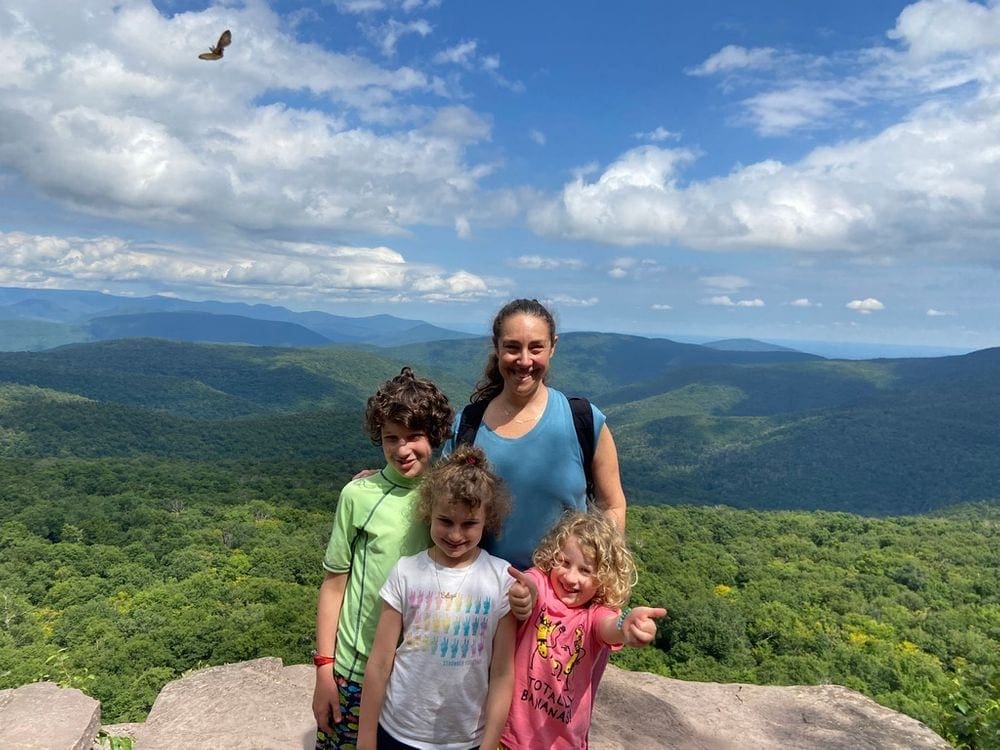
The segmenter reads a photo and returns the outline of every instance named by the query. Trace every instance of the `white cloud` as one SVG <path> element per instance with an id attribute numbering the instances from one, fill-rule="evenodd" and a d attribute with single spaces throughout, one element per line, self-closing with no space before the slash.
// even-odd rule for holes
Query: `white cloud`
<path id="1" fill-rule="evenodd" d="M 141 244 L 117 237 L 80 238 L 0 232 L 0 285 L 57 288 L 105 289 L 125 284 L 139 284 L 151 289 L 163 284 L 182 285 L 199 293 L 254 298 L 324 299 L 333 295 L 385 295 L 404 292 L 427 300 L 469 299 L 494 293 L 485 279 L 463 270 L 444 273 L 441 269 L 408 262 L 401 253 L 387 247 L 365 247 L 306 243 L 274 242 L 238 250 L 196 249 L 187 247 Z"/>
<path id="2" fill-rule="evenodd" d="M 935 104 L 918 108 L 906 119 L 869 138 L 820 147 L 793 164 L 770 160 L 741 167 L 722 177 L 681 183 L 681 171 L 695 156 L 687 150 L 646 146 L 626 152 L 594 179 L 581 173 L 552 200 L 538 204 L 528 216 L 537 233 L 549 236 L 591 240 L 613 245 L 680 244 L 700 250 L 787 250 L 809 252 L 839 251 L 880 258 L 918 250 L 949 256 L 985 257 L 1000 239 L 1000 193 L 995 188 L 1000 159 L 1000 97 L 987 97 L 985 92 L 949 109 Z M 998 81 L 1000 87 L 1000 56 L 997 57 Z"/>
<path id="3" fill-rule="evenodd" d="M 761 298 L 746 299 L 735 301 L 728 295 L 717 295 L 700 300 L 701 304 L 710 306 L 733 307 L 756 308 L 765 306 L 765 302 Z"/>
<path id="4" fill-rule="evenodd" d="M 853 300 L 846 304 L 847 308 L 858 312 L 861 314 L 869 314 L 874 311 L 879 311 L 884 309 L 884 305 L 878 300 L 874 298 L 868 298 L 861 300 L 857 299 Z"/>
<path id="5" fill-rule="evenodd" d="M 766 160 L 736 167 L 727 175 L 686 181 L 684 172 L 698 155 L 686 149 L 645 146 L 627 151 L 595 174 L 583 169 L 550 200 L 537 203 L 529 212 L 529 223 L 538 234 L 625 246 L 641 244 L 680 245 L 696 249 L 851 253 L 859 263 L 890 265 L 911 254 L 953 259 L 961 257 L 995 264 L 992 248 L 1000 244 L 1000 191 L 996 190 L 1000 151 L 1000 2 L 983 5 L 963 0 L 922 0 L 903 11 L 892 35 L 900 47 L 861 50 L 836 60 L 817 58 L 767 68 L 778 80 L 764 81 L 742 102 L 747 116 L 763 133 L 781 133 L 797 127 L 830 128 L 832 132 L 845 133 L 849 109 L 879 104 L 882 112 L 905 109 L 905 114 L 876 133 L 817 147 L 796 161 Z M 773 54 L 728 48 L 699 67 L 699 72 L 751 71 L 776 58 Z"/>
<path id="6" fill-rule="evenodd" d="M 750 286 L 752 282 L 744 277 L 736 275 L 716 275 L 701 277 L 700 281 L 707 286 L 715 290 L 731 292 L 740 290 L 745 287 Z"/>
<path id="7" fill-rule="evenodd" d="M 394 10 L 398 8 L 405 12 L 413 12 L 419 10 L 436 8 L 440 6 L 440 0 L 332 0 L 339 12 L 347 14 L 369 14 Z"/>
<path id="8" fill-rule="evenodd" d="M 926 312 L 926 316 L 931 317 L 951 316 L 955 314 L 954 312 L 946 311 L 939 310 L 934 308 L 928 308 Z"/>
<path id="9" fill-rule="evenodd" d="M 678 140 L 682 136 L 678 133 L 672 132 L 661 126 L 659 126 L 653 130 L 646 132 L 637 132 L 633 134 L 633 138 L 654 142 L 660 142 L 668 140 Z"/>
<path id="10" fill-rule="evenodd" d="M 455 230 L 456 234 L 460 239 L 467 240 L 472 238 L 472 231 L 470 221 L 464 216 L 458 216 L 455 220 Z"/>
<path id="11" fill-rule="evenodd" d="M 374 27 L 365 27 L 366 35 L 375 41 L 384 56 L 389 57 L 395 55 L 398 42 L 405 36 L 413 34 L 425 37 L 432 33 L 433 27 L 429 22 L 423 19 L 418 19 L 408 22 L 401 22 L 391 19 L 384 24 Z"/>
<path id="12" fill-rule="evenodd" d="M 531 129 L 529 132 L 529 137 L 532 141 L 538 145 L 543 146 L 546 144 L 546 137 L 544 133 L 536 129 Z"/>
<path id="13" fill-rule="evenodd" d="M 730 307 L 736 305 L 728 295 L 718 295 L 701 300 L 701 303 L 706 305 Z"/>
<path id="14" fill-rule="evenodd" d="M 668 311 L 674 309 L 671 305 L 663 303 L 655 303 L 650 306 L 650 309 L 658 311 Z"/>
<path id="15" fill-rule="evenodd" d="M 736 45 L 727 45 L 700 64 L 688 71 L 691 75 L 704 76 L 737 70 L 764 68 L 772 66 L 777 52 L 772 48 L 747 48 Z"/>
<path id="16" fill-rule="evenodd" d="M 433 63 L 440 64 L 468 65 L 475 57 L 478 44 L 476 40 L 467 40 L 439 52 L 433 58 Z"/>
<path id="17" fill-rule="evenodd" d="M 85 5 L 45 0 L 7 0 L 0 15 L 0 167 L 19 175 L 29 188 L 84 212 L 144 223 L 205 223 L 254 231 L 366 231 L 397 235 L 411 224 L 452 225 L 456 215 L 487 217 L 498 204 L 510 209 L 510 200 L 494 201 L 478 187 L 493 165 L 470 162 L 466 149 L 491 137 L 489 118 L 439 99 L 441 82 L 411 67 L 382 67 L 356 56 L 329 52 L 291 37 L 279 16 L 260 1 L 163 17 L 148 0 L 95 0 Z M 224 59 L 210 64 L 196 58 L 228 25 L 234 37 Z M 303 108 L 267 102 L 275 89 L 302 92 Z M 352 2 L 350 12 L 363 12 L 362 5 Z M 405 27 L 420 34 L 420 21 Z"/>
<path id="18" fill-rule="evenodd" d="M 814 303 L 808 298 L 802 297 L 804 298 L 798 298 L 789 302 L 789 306 L 805 308 L 822 306 L 818 303 Z"/>
<path id="19" fill-rule="evenodd" d="M 581 260 L 573 258 L 560 258 L 546 257 L 538 255 L 523 255 L 507 260 L 508 264 L 514 267 L 532 270 L 550 270 L 562 268 L 577 270 L 584 268 L 585 264 Z"/>
<path id="20" fill-rule="evenodd" d="M 580 307 L 584 308 L 596 306 L 600 300 L 596 297 L 578 298 L 562 294 L 546 297 L 543 301 L 546 305 L 550 305 L 556 307 Z"/>

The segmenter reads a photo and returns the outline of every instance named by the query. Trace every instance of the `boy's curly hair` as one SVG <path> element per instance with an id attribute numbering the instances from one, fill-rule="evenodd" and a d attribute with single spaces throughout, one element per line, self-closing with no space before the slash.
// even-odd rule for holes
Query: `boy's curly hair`
<path id="1" fill-rule="evenodd" d="M 459 504 L 471 510 L 484 507 L 485 530 L 498 535 L 511 506 L 510 496 L 502 479 L 492 471 L 483 451 L 478 447 L 463 444 L 459 446 L 448 456 L 440 460 L 427 474 L 420 487 L 420 499 L 416 509 L 417 518 L 428 525 L 431 521 L 433 509 L 436 502 L 446 502 L 451 505 Z"/>
<path id="2" fill-rule="evenodd" d="M 417 378 L 409 367 L 403 367 L 399 375 L 387 381 L 368 399 L 364 417 L 365 429 L 374 445 L 382 445 L 382 430 L 387 422 L 396 422 L 408 428 L 426 433 L 431 447 L 437 449 L 450 437 L 454 412 L 447 398 L 430 380 Z"/>
<path id="3" fill-rule="evenodd" d="M 571 537 L 575 539 L 583 552 L 594 559 L 594 578 L 597 583 L 597 590 L 592 601 L 614 608 L 620 608 L 626 605 L 637 576 L 635 564 L 622 532 L 602 515 L 595 513 L 571 512 L 565 514 L 543 538 L 534 553 L 532 560 L 535 567 L 547 574 L 558 565 L 566 541 Z"/>

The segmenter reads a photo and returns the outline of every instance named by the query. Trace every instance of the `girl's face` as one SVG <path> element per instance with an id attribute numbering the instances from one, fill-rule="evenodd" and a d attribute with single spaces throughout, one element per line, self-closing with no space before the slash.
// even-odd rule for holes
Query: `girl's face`
<path id="1" fill-rule="evenodd" d="M 483 505 L 472 510 L 463 504 L 437 500 L 433 505 L 430 524 L 430 535 L 433 543 L 441 553 L 439 562 L 450 567 L 466 564 L 475 559 L 484 530 L 485 512 Z"/>
<path id="2" fill-rule="evenodd" d="M 527 398 L 531 396 L 544 381 L 556 343 L 551 338 L 548 324 L 541 318 L 523 313 L 518 313 L 507 318 L 503 323 L 497 349 L 499 369 L 504 381 L 504 389 L 512 396 Z"/>
<path id="3" fill-rule="evenodd" d="M 432 448 L 427 434 L 419 430 L 411 429 L 397 422 L 387 421 L 381 429 L 382 447 L 386 461 L 404 477 L 413 478 L 421 475 L 430 467 L 432 459 Z"/>
<path id="4" fill-rule="evenodd" d="M 593 598 L 597 592 L 598 584 L 596 577 L 596 562 L 593 556 L 582 549 L 577 539 L 571 536 L 566 541 L 549 574 L 549 578 L 558 599 L 568 607 L 585 607 Z"/>

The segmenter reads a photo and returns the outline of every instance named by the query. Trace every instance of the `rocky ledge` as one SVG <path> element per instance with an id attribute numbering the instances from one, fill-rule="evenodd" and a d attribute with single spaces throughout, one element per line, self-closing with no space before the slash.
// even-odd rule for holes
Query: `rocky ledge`
<path id="1" fill-rule="evenodd" d="M 592 750 L 747 750 L 948 750 L 951 746 L 922 723 L 881 706 L 854 691 L 834 685 L 781 687 L 688 682 L 608 667 L 599 693 L 590 742 Z M 215 750 L 312 750 L 315 725 L 310 711 L 314 667 L 307 665 L 284 666 L 279 658 L 265 658 L 196 671 L 163 687 L 145 723 L 103 726 L 103 735 L 132 737 L 135 750 L 175 750 L 179 748 L 211 748 Z M 90 750 L 100 748 L 100 703 L 78 691 L 46 683 L 37 683 L 0 691 L 0 747 L 4 750 Z"/>

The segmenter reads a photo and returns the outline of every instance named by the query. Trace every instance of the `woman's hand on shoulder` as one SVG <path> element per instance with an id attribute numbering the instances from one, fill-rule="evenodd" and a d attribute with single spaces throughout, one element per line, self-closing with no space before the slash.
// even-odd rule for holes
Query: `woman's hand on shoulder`
<path id="1" fill-rule="evenodd" d="M 379 469 L 363 469 L 358 472 L 352 477 L 352 481 L 368 477 L 379 473 Z"/>

